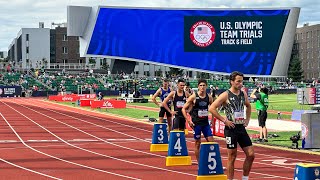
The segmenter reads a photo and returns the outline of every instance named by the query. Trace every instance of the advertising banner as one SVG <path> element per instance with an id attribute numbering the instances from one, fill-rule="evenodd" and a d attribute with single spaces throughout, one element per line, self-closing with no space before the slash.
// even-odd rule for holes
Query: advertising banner
<path id="1" fill-rule="evenodd" d="M 126 108 L 126 101 L 124 100 L 111 100 L 105 99 L 103 100 L 91 100 L 91 108 Z"/>
<path id="2" fill-rule="evenodd" d="M 22 89 L 21 86 L 0 86 L 0 96 L 3 97 L 16 97 L 21 96 Z"/>

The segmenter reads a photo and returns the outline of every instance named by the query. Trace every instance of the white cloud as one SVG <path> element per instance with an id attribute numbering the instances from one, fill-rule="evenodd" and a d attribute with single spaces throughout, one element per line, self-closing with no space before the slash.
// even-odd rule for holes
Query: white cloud
<path id="1" fill-rule="evenodd" d="M 8 46 L 16 36 L 20 29 L 24 27 L 38 27 L 38 22 L 45 22 L 45 27 L 50 27 L 52 22 L 58 22 L 56 23 L 66 22 L 67 16 L 67 5 L 88 6 L 96 6 L 100 5 L 113 6 L 130 6 L 153 7 L 198 8 L 267 8 L 290 7 L 301 7 L 299 22 L 299 26 L 307 22 L 311 24 L 316 24 L 320 22 L 320 10 L 320 1 L 308 0 L 261 0 L 250 1 L 246 0 L 182 0 L 184 1 L 178 0 L 110 0 L 106 1 L 96 0 L 38 0 L 0 0 L 0 51 L 7 51 Z"/>

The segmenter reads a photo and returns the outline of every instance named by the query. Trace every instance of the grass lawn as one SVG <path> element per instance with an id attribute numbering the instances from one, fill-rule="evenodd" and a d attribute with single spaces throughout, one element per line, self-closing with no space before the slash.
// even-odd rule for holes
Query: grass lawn
<path id="1" fill-rule="evenodd" d="M 298 133 L 299 132 L 295 131 L 297 132 L 291 131 L 287 132 L 268 132 L 268 134 L 277 134 L 279 137 L 268 138 L 268 142 L 264 142 L 263 144 L 270 145 L 272 145 L 284 147 L 291 147 L 292 145 L 292 140 L 291 142 L 290 137 Z M 258 135 L 260 133 L 257 131 L 249 130 L 247 131 L 249 135 L 254 135 L 254 134 Z M 301 149 L 301 141 L 299 141 L 299 146 Z M 255 141 L 254 139 L 253 141 Z"/>

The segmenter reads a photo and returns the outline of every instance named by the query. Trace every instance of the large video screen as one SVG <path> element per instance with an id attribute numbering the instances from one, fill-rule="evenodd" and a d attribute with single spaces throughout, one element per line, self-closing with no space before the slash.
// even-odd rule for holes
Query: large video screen
<path id="1" fill-rule="evenodd" d="M 290 9 L 274 10 L 191 10 L 157 9 L 141 9 L 100 7 L 90 42 L 87 51 L 87 55 L 96 55 L 120 57 L 131 60 L 139 60 L 152 63 L 178 67 L 202 70 L 209 72 L 219 72 L 228 73 L 237 70 L 246 74 L 267 75 L 271 74 L 288 17 Z"/>

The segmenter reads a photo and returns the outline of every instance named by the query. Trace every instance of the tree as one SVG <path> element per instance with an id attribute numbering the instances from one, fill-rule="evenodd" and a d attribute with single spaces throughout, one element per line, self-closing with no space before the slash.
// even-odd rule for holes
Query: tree
<path id="1" fill-rule="evenodd" d="M 202 79 L 210 79 L 210 74 L 208 73 L 200 72 L 202 73 L 198 73 L 198 77 Z"/>
<path id="2" fill-rule="evenodd" d="M 96 60 L 94 58 L 90 57 L 89 60 L 89 64 L 96 64 Z"/>
<path id="3" fill-rule="evenodd" d="M 48 61 L 47 61 L 45 57 L 43 57 L 42 59 L 42 63 L 43 67 L 42 65 L 43 70 L 45 68 L 47 68 Z M 41 64 L 41 63 L 40 62 L 40 64 Z"/>
<path id="4" fill-rule="evenodd" d="M 162 71 L 161 70 L 157 70 L 156 72 L 155 70 L 155 76 L 159 77 L 162 76 Z"/>
<path id="5" fill-rule="evenodd" d="M 301 67 L 301 62 L 298 57 L 293 57 L 290 62 L 288 70 L 288 78 L 293 78 L 291 79 L 295 82 L 298 82 L 302 80 L 304 78 L 303 75 L 303 71 Z"/>
<path id="6" fill-rule="evenodd" d="M 176 68 L 170 67 L 169 66 L 170 71 L 169 69 L 168 74 L 170 77 L 182 75 L 183 73 L 183 69 Z"/>
<path id="7" fill-rule="evenodd" d="M 108 70 L 110 69 L 108 68 L 110 68 L 108 63 L 104 62 L 102 65 L 101 69 Z"/>

